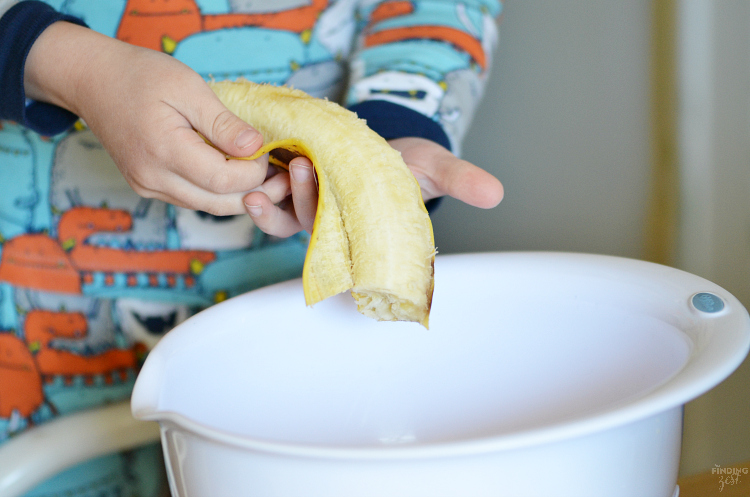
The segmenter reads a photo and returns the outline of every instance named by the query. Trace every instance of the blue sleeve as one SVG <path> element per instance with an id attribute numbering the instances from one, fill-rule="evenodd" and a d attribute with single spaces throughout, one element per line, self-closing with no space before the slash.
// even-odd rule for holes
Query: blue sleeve
<path id="1" fill-rule="evenodd" d="M 387 140 L 405 137 L 417 137 L 431 140 L 451 151 L 451 145 L 449 139 L 442 127 L 436 122 L 423 114 L 404 106 L 383 100 L 367 100 L 351 106 L 348 108 L 357 113 L 358 117 L 367 121 L 368 126 Z"/>
<path id="2" fill-rule="evenodd" d="M 85 26 L 82 20 L 71 16 L 60 14 L 47 4 L 39 1 L 27 0 L 18 3 L 9 9 L 0 19 L 0 119 L 13 120 L 42 135 L 50 136 L 66 130 L 77 120 L 77 116 L 63 108 L 46 103 L 33 101 L 27 103 L 24 88 L 24 69 L 27 56 L 34 42 L 45 29 L 56 21 L 66 21 Z"/>

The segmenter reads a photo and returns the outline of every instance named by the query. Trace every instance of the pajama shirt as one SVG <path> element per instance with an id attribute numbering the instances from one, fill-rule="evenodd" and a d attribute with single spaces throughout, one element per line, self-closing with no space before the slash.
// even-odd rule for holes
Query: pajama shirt
<path id="1" fill-rule="evenodd" d="M 247 215 L 219 217 L 136 195 L 94 135 L 76 115 L 54 105 L 28 100 L 23 91 L 23 68 L 28 51 L 40 33 L 54 21 L 74 22 L 122 41 L 169 54 L 188 65 L 206 80 L 247 79 L 255 82 L 288 85 L 347 105 L 386 139 L 415 136 L 432 140 L 457 153 L 483 91 L 497 37 L 496 23 L 502 6 L 495 0 L 70 0 L 24 1 L 0 0 L 0 239 L 0 442 L 58 416 L 129 398 L 142 358 L 162 335 L 200 309 L 253 289 L 300 276 L 309 238 L 305 232 L 282 240 L 262 233 Z M 34 489 L 28 496 L 155 496 L 162 485 L 158 446 L 106 456 L 71 469 Z"/>

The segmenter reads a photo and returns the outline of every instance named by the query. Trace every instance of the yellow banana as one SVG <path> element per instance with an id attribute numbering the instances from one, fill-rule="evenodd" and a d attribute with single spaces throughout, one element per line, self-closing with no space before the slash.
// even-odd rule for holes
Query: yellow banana
<path id="1" fill-rule="evenodd" d="M 265 145 L 252 158 L 268 153 L 272 163 L 284 166 L 295 156 L 304 155 L 312 161 L 318 177 L 319 197 L 316 216 L 303 270 L 303 284 L 306 303 L 310 306 L 340 292 L 351 290 L 360 312 L 378 320 L 416 321 L 427 327 L 433 291 L 434 241 L 431 222 L 422 200 L 420 187 L 398 152 L 353 113 L 330 101 L 314 98 L 301 91 L 283 87 L 240 81 L 211 83 L 212 89 L 230 110 L 262 133 Z"/>

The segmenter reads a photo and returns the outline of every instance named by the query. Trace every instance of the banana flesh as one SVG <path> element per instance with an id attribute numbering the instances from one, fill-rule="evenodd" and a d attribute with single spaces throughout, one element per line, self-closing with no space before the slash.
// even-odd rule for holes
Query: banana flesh
<path id="1" fill-rule="evenodd" d="M 333 295 L 350 289 L 362 314 L 380 320 L 416 321 L 427 327 L 434 285 L 433 272 L 435 251 L 432 226 L 421 196 L 420 187 L 397 151 L 353 113 L 330 101 L 314 98 L 301 91 L 241 80 L 211 83 L 212 89 L 228 109 L 263 134 L 265 145 L 252 158 L 268 153 L 272 163 L 286 167 L 294 156 L 305 155 L 311 160 L 317 173 L 319 192 L 317 212 L 303 270 L 303 284 L 306 303 L 311 306 Z"/>

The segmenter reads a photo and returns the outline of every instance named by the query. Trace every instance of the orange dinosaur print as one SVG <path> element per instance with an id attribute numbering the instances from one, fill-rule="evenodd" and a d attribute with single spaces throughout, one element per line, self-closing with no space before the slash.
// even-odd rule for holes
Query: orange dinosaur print
<path id="1" fill-rule="evenodd" d="M 407 15 L 414 12 L 415 8 L 411 1 L 393 1 L 391 2 L 383 3 L 377 6 L 370 15 L 370 25 L 395 17 Z"/>
<path id="2" fill-rule="evenodd" d="M 33 358 L 26 344 L 20 339 L 9 333 L 0 333 L 0 418 L 10 418 L 14 410 L 25 418 L 31 415 L 44 402 L 44 397 L 41 378 Z"/>
<path id="3" fill-rule="evenodd" d="M 86 207 L 75 207 L 63 213 L 58 224 L 58 239 L 66 249 L 82 244 L 92 235 L 100 231 L 113 232 L 122 232 L 132 230 L 132 218 L 129 212 L 123 210 Z"/>
<path id="4" fill-rule="evenodd" d="M 56 291 L 77 294 L 81 293 L 81 285 L 79 273 L 72 265 L 67 255 L 57 242 L 44 234 L 25 234 L 10 240 L 4 243 L 0 260 L 0 280 L 15 285 L 34 288 L 45 291 Z"/>
<path id="5" fill-rule="evenodd" d="M 29 346 L 33 350 L 40 350 L 49 347 L 50 342 L 56 338 L 74 338 L 78 339 L 83 338 L 87 335 L 88 325 L 86 318 L 81 312 L 62 312 L 42 310 L 30 310 L 25 317 L 24 326 L 25 339 Z"/>
<path id="6" fill-rule="evenodd" d="M 26 340 L 30 347 L 37 351 L 34 356 L 39 373 L 45 377 L 59 375 L 70 377 L 75 376 L 111 375 L 123 370 L 136 368 L 137 360 L 135 352 L 130 349 L 111 349 L 96 355 L 85 356 L 69 351 L 57 349 L 50 347 L 50 342 L 57 338 L 83 338 L 87 335 L 88 329 L 86 318 L 83 314 L 76 312 L 72 313 L 41 310 L 30 310 L 26 316 L 24 324 L 24 331 Z"/>
<path id="7" fill-rule="evenodd" d="M 170 40 L 174 45 L 191 35 L 201 32 L 249 26 L 255 26 L 301 33 L 306 30 L 313 28 L 318 17 L 328 4 L 328 0 L 312 0 L 310 5 L 295 8 L 280 12 L 264 14 L 251 14 L 235 13 L 208 15 L 202 15 L 195 0 L 128 0 L 116 37 L 121 40 L 132 44 L 161 51 L 165 48 L 164 39 Z"/>
<path id="8" fill-rule="evenodd" d="M 215 259 L 215 254 L 209 251 L 195 250 L 172 250 L 138 251 L 107 247 L 97 247 L 85 243 L 88 237 L 95 233 L 129 231 L 132 227 L 132 216 L 126 211 L 87 207 L 77 207 L 65 212 L 61 218 L 58 227 L 58 238 L 63 247 L 69 248 L 68 254 L 74 266 L 81 271 L 94 271 L 126 273 L 145 272 L 172 273 L 190 275 L 192 271 L 198 270 Z"/>
<path id="9" fill-rule="evenodd" d="M 484 71 L 487 66 L 487 59 L 481 42 L 466 32 L 446 26 L 436 26 L 424 25 L 422 26 L 411 26 L 388 29 L 371 33 L 366 36 L 364 42 L 365 47 L 371 47 L 379 45 L 415 39 L 430 39 L 449 43 L 467 52 Z"/>
<path id="10" fill-rule="evenodd" d="M 169 287 L 174 287 L 178 282 L 178 277 L 188 288 L 195 285 L 195 276 L 217 257 L 214 252 L 199 250 L 163 250 L 143 251 L 94 246 L 87 243 L 90 236 L 100 232 L 125 232 L 132 229 L 132 217 L 127 211 L 92 207 L 75 207 L 63 213 L 58 225 L 58 240 L 53 239 L 44 233 L 25 234 L 5 242 L 0 257 L 0 280 L 15 285 L 39 290 L 81 294 L 83 284 L 93 284 L 95 273 L 104 273 L 104 284 L 112 287 L 116 282 L 115 273 L 123 273 L 127 285 L 134 286 L 138 284 L 137 272 L 145 274 L 148 285 L 156 287 L 164 280 Z"/>
<path id="11" fill-rule="evenodd" d="M 63 376 L 67 384 L 71 384 L 75 376 L 83 376 L 86 384 L 94 384 L 94 375 L 102 375 L 106 383 L 112 383 L 118 375 L 123 380 L 137 370 L 139 349 L 111 349 L 95 355 L 85 356 L 69 351 L 53 348 L 51 342 L 57 338 L 80 339 L 86 337 L 88 330 L 87 320 L 83 314 L 78 312 L 61 312 L 42 310 L 32 310 L 27 313 L 24 323 L 25 341 L 10 333 L 0 333 L 0 418 L 10 418 L 15 411 L 22 417 L 27 418 L 45 402 L 43 387 L 43 381 L 51 381 L 54 376 Z"/>
<path id="12" fill-rule="evenodd" d="M 124 370 L 130 369 L 135 370 L 137 365 L 137 361 L 134 351 L 122 349 L 112 349 L 97 355 L 89 356 L 77 355 L 71 352 L 53 349 L 43 349 L 35 356 L 42 375 L 47 376 L 61 375 L 66 377 L 83 376 L 88 377 L 99 374 L 106 376 L 106 382 L 111 384 L 113 376 Z"/>

